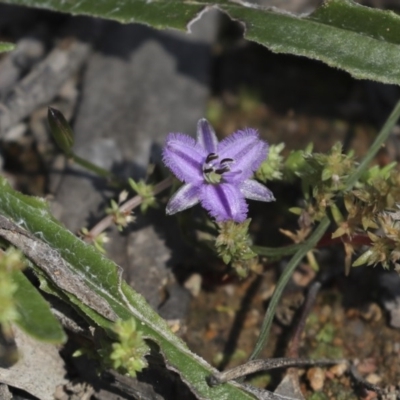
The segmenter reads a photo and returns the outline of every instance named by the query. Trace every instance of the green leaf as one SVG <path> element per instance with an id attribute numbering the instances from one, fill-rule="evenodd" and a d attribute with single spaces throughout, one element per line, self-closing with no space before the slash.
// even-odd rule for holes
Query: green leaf
<path id="1" fill-rule="evenodd" d="M 229 6 L 227 11 L 233 17 L 245 21 L 247 30 L 246 34 L 247 38 L 266 46 L 271 50 L 278 53 L 286 53 L 304 56 L 322 61 L 331 66 L 345 70 L 358 79 L 370 79 L 387 83 L 400 83 L 400 71 L 398 67 L 400 59 L 400 17 L 391 11 L 383 11 L 361 6 L 350 0 L 326 0 L 322 6 L 317 9 L 315 13 L 307 17 L 298 17 L 290 15 L 252 9 L 240 9 Z"/>
<path id="2" fill-rule="evenodd" d="M 106 258 L 92 246 L 85 243 L 63 227 L 50 215 L 45 202 L 21 194 L 13 190 L 4 179 L 0 177 L 0 213 L 15 221 L 47 245 L 51 246 L 52 253 L 48 255 L 55 259 L 60 255 L 65 261 L 66 272 L 74 276 L 91 291 L 94 297 L 101 297 L 109 305 L 116 317 L 126 320 L 133 317 L 137 320 L 144 337 L 157 343 L 168 364 L 177 372 L 199 397 L 210 399 L 253 399 L 252 395 L 248 394 L 234 383 L 229 383 L 211 388 L 206 381 L 207 376 L 218 372 L 207 363 L 188 349 L 185 343 L 173 334 L 165 321 L 150 307 L 142 296 L 137 293 L 125 282 L 121 278 L 120 268 L 110 260 Z M 110 320 L 105 318 L 100 311 L 91 309 L 89 305 L 84 303 L 84 299 L 77 297 L 71 292 L 52 287 L 49 289 L 60 293 L 62 298 L 69 300 L 70 304 L 79 310 L 96 324 L 109 330 L 111 324 Z"/>
<path id="3" fill-rule="evenodd" d="M 400 46 L 400 16 L 390 11 L 384 11 L 358 5 L 350 0 L 328 0 L 312 14 L 308 16 L 298 16 L 253 5 L 249 8 L 246 1 L 229 2 L 222 0 L 213 1 L 201 0 L 195 2 L 178 0 L 164 1 L 130 0 L 84 0 L 77 2 L 68 2 L 56 0 L 4 0 L 5 3 L 37 7 L 74 14 L 90 15 L 119 21 L 125 23 L 137 22 L 151 25 L 157 28 L 174 28 L 185 30 L 207 6 L 216 6 L 233 18 L 242 22 L 246 27 L 244 37 L 267 47 L 274 52 L 299 55 L 322 61 L 331 66 L 342 69 L 359 79 L 369 79 L 387 83 L 400 84 Z"/>
<path id="4" fill-rule="evenodd" d="M 330 167 L 327 167 L 323 169 L 321 179 L 323 181 L 325 181 L 331 178 L 332 176 L 332 171 L 328 168 Z"/>
<path id="5" fill-rule="evenodd" d="M 15 303 L 19 316 L 15 323 L 28 334 L 42 341 L 56 344 L 60 344 L 66 342 L 66 336 L 60 324 L 50 310 L 49 304 L 45 301 L 41 295 L 37 290 L 21 271 L 15 271 L 13 274 L 13 280 L 18 287 L 14 295 Z"/>
<path id="6" fill-rule="evenodd" d="M 205 1 L 201 1 L 196 2 L 176 0 L 169 1 L 125 0 L 92 0 L 70 1 L 48 0 L 5 0 L 4 3 L 28 6 L 69 13 L 76 15 L 86 15 L 114 20 L 124 23 L 142 23 L 147 24 L 159 29 L 168 28 L 174 28 L 184 30 L 186 26 L 209 2 Z"/>
<path id="7" fill-rule="evenodd" d="M 8 52 L 13 50 L 15 47 L 15 45 L 11 43 L 0 42 L 0 53 L 4 52 Z"/>

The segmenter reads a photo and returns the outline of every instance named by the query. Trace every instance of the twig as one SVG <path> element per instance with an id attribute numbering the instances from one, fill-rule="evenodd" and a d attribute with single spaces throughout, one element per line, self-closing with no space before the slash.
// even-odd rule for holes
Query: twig
<path id="1" fill-rule="evenodd" d="M 214 386 L 220 384 L 257 372 L 280 368 L 310 366 L 325 366 L 339 364 L 348 361 L 342 360 L 324 360 L 326 359 L 318 360 L 302 359 L 292 358 L 277 358 L 273 359 L 261 359 L 253 360 L 239 366 L 215 375 L 210 376 L 207 380 L 210 386 Z"/>
<path id="2" fill-rule="evenodd" d="M 113 224 L 113 215 L 108 215 L 103 219 L 96 224 L 89 232 L 86 237 L 88 241 L 96 237 L 105 230 L 111 225 Z M 142 196 L 138 195 L 125 202 L 120 208 L 119 208 L 121 212 L 125 213 L 129 212 L 140 205 L 143 200 Z M 153 195 L 156 195 L 171 186 L 173 179 L 171 175 L 169 177 L 155 185 L 153 191 Z"/>
<path id="3" fill-rule="evenodd" d="M 380 395 L 384 393 L 383 389 L 379 387 L 376 385 L 370 383 L 362 378 L 360 374 L 359 374 L 357 370 L 356 365 L 353 364 L 350 369 L 350 372 L 352 377 L 357 384 L 368 390 L 371 390 L 375 392 Z"/>
<path id="4" fill-rule="evenodd" d="M 300 341 L 305 325 L 307 319 L 315 302 L 316 297 L 321 287 L 321 282 L 315 280 L 312 284 L 308 291 L 306 298 L 302 307 L 301 314 L 299 319 L 288 349 L 287 354 L 290 357 L 298 357 L 298 353 Z"/>

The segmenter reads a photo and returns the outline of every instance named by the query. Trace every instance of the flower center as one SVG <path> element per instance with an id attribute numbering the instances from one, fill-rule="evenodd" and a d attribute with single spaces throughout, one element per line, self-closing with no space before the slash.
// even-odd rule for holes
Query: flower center
<path id="1" fill-rule="evenodd" d="M 206 182 L 214 185 L 219 184 L 222 180 L 224 173 L 230 171 L 230 164 L 234 162 L 234 160 L 230 158 L 225 158 L 218 162 L 219 156 L 215 153 L 209 153 L 204 162 L 202 169 L 204 178 Z"/>

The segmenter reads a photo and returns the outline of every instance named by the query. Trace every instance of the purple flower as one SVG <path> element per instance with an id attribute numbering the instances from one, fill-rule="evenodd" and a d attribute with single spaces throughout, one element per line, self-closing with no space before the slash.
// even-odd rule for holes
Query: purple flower
<path id="1" fill-rule="evenodd" d="M 191 207 L 199 203 L 215 218 L 217 222 L 232 220 L 242 222 L 246 219 L 248 208 L 245 198 L 255 200 L 269 202 L 275 200 L 271 191 L 261 184 L 250 178 L 266 158 L 268 153 L 268 144 L 260 139 L 256 130 L 248 128 L 242 131 L 238 131 L 223 140 L 219 143 L 214 131 L 206 119 L 200 119 L 197 126 L 197 141 L 187 135 L 179 133 L 169 133 L 163 151 L 163 161 L 178 179 L 185 183 L 173 196 L 167 204 L 166 213 L 171 215 Z"/>

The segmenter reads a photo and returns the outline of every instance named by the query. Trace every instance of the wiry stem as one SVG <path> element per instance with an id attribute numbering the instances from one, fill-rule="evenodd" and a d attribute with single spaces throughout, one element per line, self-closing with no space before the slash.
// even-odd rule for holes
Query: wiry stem
<path id="1" fill-rule="evenodd" d="M 223 372 L 213 375 L 208 378 L 208 383 L 213 386 L 233 380 L 257 372 L 280 368 L 311 366 L 329 366 L 342 363 L 347 361 L 342 359 L 334 360 L 317 360 L 293 358 L 275 358 L 271 359 L 260 359 L 252 360 L 246 363 Z"/>
<path id="2" fill-rule="evenodd" d="M 113 224 L 113 215 L 108 215 L 100 221 L 91 229 L 86 237 L 90 240 L 97 236 Z M 137 195 L 130 199 L 120 206 L 119 210 L 123 213 L 127 213 L 140 205 L 143 200 L 143 196 Z M 157 195 L 158 194 L 172 185 L 173 179 L 171 175 L 165 179 L 154 186 L 153 195 Z"/>

